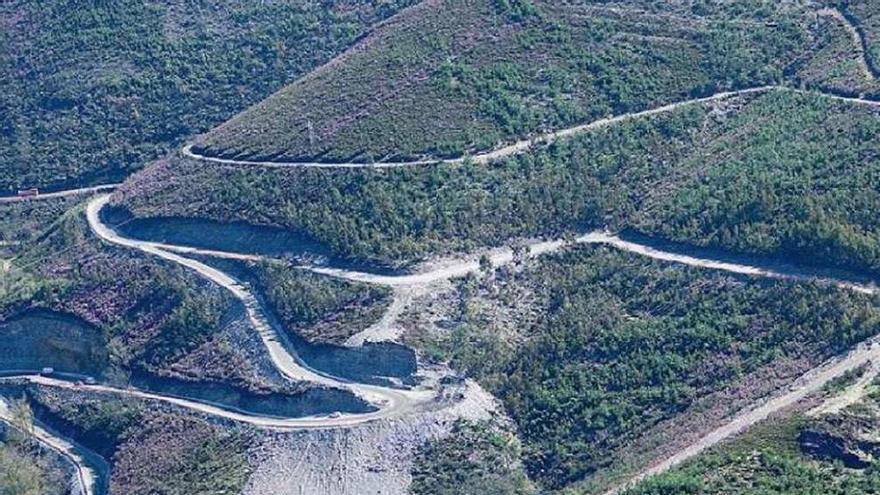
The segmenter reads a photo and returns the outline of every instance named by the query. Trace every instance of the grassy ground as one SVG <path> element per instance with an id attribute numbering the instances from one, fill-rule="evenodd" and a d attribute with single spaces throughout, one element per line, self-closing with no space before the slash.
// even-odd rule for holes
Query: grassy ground
<path id="1" fill-rule="evenodd" d="M 547 490 L 556 490 L 649 461 L 654 451 L 707 428 L 724 415 L 785 384 L 805 370 L 875 333 L 880 314 L 870 298 L 812 285 L 759 281 L 653 261 L 603 248 L 582 247 L 568 253 L 549 256 L 519 271 L 500 270 L 490 278 L 465 280 L 460 286 L 457 300 L 441 325 L 413 325 L 406 341 L 477 380 L 500 399 L 517 426 L 524 445 L 524 462 L 530 476 Z M 537 315 L 532 322 L 520 321 L 520 339 L 509 339 L 496 330 L 493 314 L 482 309 L 499 303 L 511 312 L 525 304 L 517 295 L 524 285 L 534 294 Z"/>
<path id="2" fill-rule="evenodd" d="M 492 148 L 496 143 L 617 113 L 643 109 L 725 89 L 759 85 L 782 80 L 785 69 L 805 48 L 808 35 L 802 25 L 802 12 L 790 4 L 742 1 L 719 3 L 552 1 L 536 0 L 431 0 L 394 18 L 330 65 L 306 76 L 207 135 L 196 148 L 214 155 L 280 160 L 315 159 L 332 161 L 400 159 L 422 156 L 457 156 L 468 150 Z"/>
<path id="3" fill-rule="evenodd" d="M 370 26 L 409 4 L 411 0 L 299 1 L 239 2 L 235 1 L 127 0 L 111 3 L 87 2 L 72 10 L 66 1 L 16 0 L 0 4 L 0 109 L 0 194 L 12 193 L 18 187 L 67 187 L 120 179 L 192 135 L 210 129 L 348 46 Z"/>

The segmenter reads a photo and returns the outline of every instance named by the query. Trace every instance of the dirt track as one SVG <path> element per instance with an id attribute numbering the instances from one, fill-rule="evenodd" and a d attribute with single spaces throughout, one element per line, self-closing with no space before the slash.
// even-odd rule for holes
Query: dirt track
<path id="1" fill-rule="evenodd" d="M 76 471 L 78 483 L 83 495 L 95 495 L 95 487 L 97 480 L 96 473 L 79 453 L 77 446 L 67 440 L 49 432 L 38 425 L 34 425 L 30 433 L 38 442 L 55 451 L 73 465 Z M 0 420 L 17 429 L 8 403 L 0 397 Z"/>
<path id="2" fill-rule="evenodd" d="M 0 203 L 6 203 L 27 202 L 67 197 L 79 195 L 92 194 L 104 192 L 110 192 L 122 184 L 104 184 L 102 185 L 72 189 L 48 193 L 42 193 L 35 196 L 8 196 L 0 197 Z"/>
<path id="3" fill-rule="evenodd" d="M 844 13 L 837 9 L 833 8 L 824 8 L 816 12 L 818 16 L 831 17 L 841 23 L 848 32 L 857 51 L 859 67 L 865 77 L 870 80 L 876 80 L 878 75 L 876 74 L 868 60 L 866 50 L 867 44 L 859 30 Z"/>
<path id="4" fill-rule="evenodd" d="M 880 101 L 815 92 L 775 85 L 769 85 L 719 93 L 705 97 L 686 100 L 647 110 L 608 117 L 584 124 L 544 134 L 498 147 L 493 150 L 458 158 L 421 160 L 402 162 L 349 162 L 341 163 L 319 162 L 285 162 L 244 160 L 212 157 L 199 154 L 192 150 L 193 144 L 188 144 L 181 149 L 181 155 L 186 158 L 216 164 L 273 168 L 372 169 L 396 168 L 445 164 L 463 164 L 468 163 L 483 164 L 523 153 L 536 146 L 546 145 L 555 141 L 580 134 L 588 131 L 636 119 L 670 112 L 683 107 L 745 95 L 761 93 L 775 90 L 819 94 L 827 98 L 863 105 L 880 106 Z"/>
<path id="5" fill-rule="evenodd" d="M 227 290 L 244 304 L 250 322 L 261 338 L 275 366 L 282 375 L 295 382 L 308 382 L 351 391 L 378 408 L 376 412 L 364 414 L 342 414 L 335 418 L 320 416 L 279 420 L 275 418 L 245 415 L 201 403 L 152 394 L 145 398 L 161 400 L 209 414 L 217 415 L 262 426 L 272 426 L 288 428 L 323 428 L 353 425 L 388 417 L 404 414 L 433 399 L 434 393 L 429 390 L 402 390 L 343 381 L 308 367 L 296 356 L 291 354 L 283 343 L 285 337 L 272 326 L 257 299 L 248 289 L 223 272 L 193 259 L 184 257 L 166 250 L 171 246 L 125 238 L 120 236 L 101 221 L 99 213 L 109 199 L 109 195 L 101 195 L 89 202 L 86 212 L 89 225 L 95 234 L 104 241 L 159 257 L 190 269 Z"/>
<path id="6" fill-rule="evenodd" d="M 781 411 L 795 404 L 810 395 L 820 391 L 825 384 L 847 372 L 880 359 L 880 346 L 875 340 L 862 345 L 845 356 L 837 358 L 809 372 L 797 380 L 789 390 L 754 407 L 738 413 L 728 422 L 674 455 L 636 475 L 625 484 L 609 491 L 604 495 L 616 495 L 627 487 L 647 478 L 666 471 L 729 438 L 766 419 L 773 414 Z"/>
<path id="7" fill-rule="evenodd" d="M 132 396 L 144 399 L 162 401 L 203 413 L 270 428 L 288 429 L 349 427 L 369 421 L 406 413 L 433 398 L 433 392 L 425 390 L 407 391 L 343 382 L 306 366 L 280 344 L 281 336 L 272 328 L 253 295 L 225 273 L 194 260 L 174 253 L 195 254 L 250 260 L 260 259 L 256 256 L 138 241 L 121 237 L 101 222 L 97 213 L 110 196 L 101 196 L 90 202 L 87 212 L 89 223 L 95 233 L 107 242 L 144 252 L 187 267 L 228 290 L 245 305 L 249 319 L 260 335 L 276 367 L 291 380 L 312 382 L 351 390 L 379 407 L 377 412 L 359 415 L 342 415 L 338 417 L 274 418 L 248 414 L 216 405 L 129 389 L 119 389 L 98 385 L 82 385 L 36 376 L 27 376 L 28 380 L 45 385 Z M 781 86 L 761 86 L 679 102 L 644 111 L 606 118 L 502 146 L 490 151 L 463 158 L 404 162 L 365 163 L 269 162 L 227 159 L 202 156 L 193 152 L 190 144 L 180 152 L 189 159 L 231 165 L 274 167 L 358 168 L 390 168 L 438 164 L 484 163 L 522 153 L 531 148 L 591 130 L 637 118 L 666 113 L 681 107 L 743 95 L 777 90 L 802 91 Z M 790 389 L 750 409 L 740 412 L 727 423 L 671 457 L 645 470 L 632 479 L 632 483 L 669 469 L 816 392 L 830 380 L 846 372 L 880 359 L 880 348 L 871 342 L 806 374 Z M 574 242 L 601 244 L 656 259 L 745 275 L 801 281 L 817 279 L 808 273 L 745 265 L 669 252 L 627 241 L 605 233 L 595 232 L 580 237 Z M 426 272 L 400 276 L 386 276 L 326 267 L 307 267 L 317 272 L 352 280 L 387 285 L 406 290 L 465 275 L 480 268 L 476 259 L 452 260 Z M 42 430 L 35 430 L 37 439 L 58 451 L 76 465 L 84 492 L 88 495 L 94 494 L 95 474 L 76 453 L 73 445 Z M 99 186 L 42 194 L 32 198 L 2 197 L 0 203 L 38 200 L 109 191 L 117 184 Z M 863 41 L 857 29 L 838 10 L 824 9 L 818 14 L 832 16 L 844 23 L 859 48 L 862 69 L 871 79 L 875 79 L 865 56 Z M 826 278 L 819 280 L 844 289 L 869 294 L 878 294 L 877 287 L 840 279 Z M 560 250 L 570 244 L 562 241 L 548 241 L 531 245 L 531 256 Z M 490 255 L 495 266 L 511 262 L 513 256 L 509 250 L 499 250 Z M 880 102 L 825 94 L 827 98 L 880 107 Z M 0 408 L 0 419 L 8 420 L 3 415 L 5 409 Z"/>

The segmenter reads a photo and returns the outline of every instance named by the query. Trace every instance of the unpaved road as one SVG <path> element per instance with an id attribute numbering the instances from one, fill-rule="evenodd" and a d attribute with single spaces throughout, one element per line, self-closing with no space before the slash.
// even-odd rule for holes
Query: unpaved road
<path id="1" fill-rule="evenodd" d="M 606 492 L 606 495 L 615 495 L 642 480 L 665 471 L 699 454 L 709 448 L 729 438 L 766 419 L 771 415 L 795 404 L 810 395 L 818 392 L 831 380 L 847 372 L 880 359 L 880 346 L 875 339 L 860 346 L 846 355 L 831 361 L 801 377 L 784 393 L 764 402 L 756 407 L 740 412 L 724 425 L 714 430 L 696 442 L 663 461 L 643 471 L 634 477 L 626 484 Z"/>
<path id="2" fill-rule="evenodd" d="M 188 144 L 182 148 L 181 155 L 186 158 L 211 163 L 229 165 L 275 168 L 321 168 L 344 169 L 379 168 L 395 168 L 444 164 L 462 164 L 467 163 L 482 164 L 523 153 L 535 146 L 546 145 L 558 140 L 580 134 L 588 131 L 636 119 L 670 112 L 683 107 L 745 95 L 761 93 L 776 90 L 810 94 L 820 94 L 827 98 L 857 104 L 873 106 L 880 106 L 880 101 L 815 92 L 778 85 L 770 85 L 731 91 L 727 91 L 704 97 L 686 100 L 642 111 L 613 116 L 568 128 L 539 135 L 535 137 L 499 147 L 493 150 L 459 158 L 418 160 L 402 162 L 346 162 L 342 163 L 320 162 L 292 162 L 241 160 L 206 156 L 192 151 L 193 144 Z"/>
<path id="3" fill-rule="evenodd" d="M 57 452 L 74 466 L 82 495 L 95 495 L 97 479 L 96 471 L 90 467 L 88 463 L 79 453 L 79 449 L 72 442 L 51 433 L 37 425 L 33 425 L 32 431 L 26 432 L 31 435 L 40 443 Z M 17 429 L 9 405 L 4 399 L 0 398 L 0 420 Z"/>
<path id="4" fill-rule="evenodd" d="M 840 288 L 870 295 L 880 294 L 880 289 L 875 285 L 851 281 L 839 278 L 816 276 L 806 270 L 795 267 L 770 268 L 769 265 L 765 266 L 749 265 L 691 256 L 658 249 L 634 242 L 622 240 L 618 237 L 602 232 L 594 232 L 578 238 L 577 242 L 606 244 L 622 250 L 659 260 L 683 264 L 696 267 L 723 271 L 745 275 L 803 282 L 816 282 L 829 284 Z"/>
<path id="5" fill-rule="evenodd" d="M 880 361 L 872 361 L 861 376 L 851 385 L 841 392 L 830 397 L 821 404 L 807 413 L 811 416 L 820 416 L 830 414 L 835 414 L 849 406 L 855 404 L 865 397 L 872 388 L 871 385 L 880 373 Z"/>
<path id="6" fill-rule="evenodd" d="M 298 357 L 291 354 L 283 344 L 284 335 L 276 331 L 254 295 L 245 287 L 223 272 L 198 261 L 165 250 L 166 245 L 125 238 L 120 236 L 101 221 L 99 213 L 109 200 L 110 195 L 102 195 L 92 199 L 87 206 L 86 213 L 89 225 L 97 236 L 107 242 L 153 255 L 193 270 L 203 277 L 224 288 L 243 303 L 249 319 L 261 338 L 274 365 L 282 375 L 295 382 L 309 382 L 340 389 L 349 390 L 378 408 L 376 412 L 364 414 L 342 414 L 335 418 L 319 416 L 280 420 L 274 418 L 246 415 L 203 403 L 141 392 L 137 392 L 141 397 L 165 401 L 205 413 L 247 422 L 261 426 L 274 426 L 288 428 L 323 428 L 347 426 L 404 414 L 433 399 L 435 394 L 429 390 L 402 390 L 343 381 L 308 367 Z M 99 388 L 95 390 L 112 392 L 114 390 Z"/>
<path id="7" fill-rule="evenodd" d="M 350 390 L 377 406 L 377 411 L 364 414 L 345 414 L 337 417 L 319 416 L 296 418 L 282 418 L 252 414 L 216 404 L 148 392 L 131 388 L 123 389 L 102 385 L 87 385 L 29 374 L 25 379 L 42 385 L 161 401 L 201 413 L 272 429 L 342 428 L 412 412 L 435 397 L 435 392 L 430 390 L 402 390 L 345 382 L 309 368 L 288 352 L 280 342 L 281 336 L 268 321 L 255 297 L 243 286 L 221 271 L 171 251 L 257 261 L 259 256 L 200 249 L 130 239 L 120 236 L 101 221 L 99 213 L 109 199 L 109 194 L 91 199 L 86 210 L 88 223 L 97 236 L 107 242 L 146 253 L 186 267 L 228 290 L 244 304 L 252 324 L 258 331 L 277 369 L 291 380 L 304 381 Z M 737 414 L 730 421 L 687 448 L 632 478 L 634 482 L 664 471 L 814 393 L 835 377 L 880 358 L 880 346 L 863 345 L 853 351 L 814 370 L 800 378 L 792 388 L 752 409 Z M 626 251 L 660 260 L 751 276 L 803 281 L 815 280 L 813 276 L 796 271 L 784 271 L 697 257 L 661 250 L 619 238 L 604 232 L 591 232 L 570 241 L 557 240 L 536 242 L 529 246 L 528 255 L 532 257 L 557 251 L 573 244 L 602 244 Z M 433 283 L 461 276 L 479 270 L 479 262 L 471 257 L 437 263 L 432 269 L 419 273 L 393 276 L 373 274 L 327 267 L 303 267 L 318 272 L 351 280 L 388 285 L 400 290 L 416 287 L 422 289 Z M 876 287 L 839 279 L 826 278 L 819 281 L 848 290 L 869 294 L 878 294 Z M 514 259 L 511 249 L 498 249 L 488 255 L 495 267 L 510 262 Z M 61 448 L 71 449 L 61 439 L 40 434 Z M 94 484 L 93 474 L 83 473 L 85 482 Z"/>
<path id="8" fill-rule="evenodd" d="M 578 244 L 603 244 L 624 251 L 659 260 L 743 275 L 801 282 L 818 282 L 869 295 L 880 294 L 880 286 L 827 276 L 818 276 L 809 270 L 794 266 L 776 267 L 770 264 L 764 265 L 738 263 L 694 256 L 656 248 L 648 245 L 626 240 L 605 231 L 595 231 L 578 236 L 571 241 L 559 240 L 538 241 L 528 244 L 528 258 L 559 251 L 564 248 Z M 461 277 L 480 271 L 479 257 L 467 256 L 462 258 L 452 258 L 433 263 L 429 269 L 412 274 L 386 275 L 325 266 L 303 266 L 299 267 L 317 273 L 352 281 L 376 284 L 402 289 L 426 285 Z M 145 241 L 128 241 L 153 249 L 247 261 L 258 261 L 270 258 L 258 255 L 196 248 Z M 487 255 L 495 268 L 511 263 L 515 257 L 510 247 L 491 250 Z M 92 203 L 98 205 L 98 199 Z"/>
<path id="9" fill-rule="evenodd" d="M 858 63 L 861 71 L 868 80 L 876 80 L 877 76 L 868 61 L 866 50 L 868 46 L 857 27 L 850 22 L 850 19 L 839 10 L 835 8 L 824 8 L 816 12 L 819 16 L 832 17 L 844 26 L 851 38 L 858 55 Z"/>
<path id="10" fill-rule="evenodd" d="M 224 405 L 210 402 L 160 394 L 132 388 L 120 388 L 104 385 L 89 385 L 33 374 L 10 377 L 4 377 L 4 379 L 23 379 L 34 384 L 77 391 L 89 392 L 162 402 L 212 416 L 226 419 L 267 429 L 278 430 L 328 429 L 351 427 L 382 418 L 386 418 L 405 413 L 410 410 L 399 406 L 412 400 L 412 395 L 403 391 L 393 400 L 399 405 L 392 407 L 385 407 L 373 412 L 361 414 L 344 414 L 336 418 L 325 416 L 313 416 L 290 418 L 254 414 Z M 424 394 L 425 399 L 430 400 L 434 394 Z M 390 388 L 388 393 L 399 392 Z"/>
<path id="11" fill-rule="evenodd" d="M 187 145 L 180 151 L 185 158 L 220 164 L 280 168 L 298 167 L 303 168 L 394 168 L 441 164 L 462 164 L 468 162 L 481 164 L 522 153 L 537 145 L 546 144 L 587 131 L 623 122 L 629 120 L 668 112 L 686 106 L 729 98 L 735 96 L 769 91 L 775 86 L 762 86 L 742 90 L 721 92 L 710 96 L 678 102 L 647 110 L 603 118 L 592 122 L 548 133 L 502 146 L 493 150 L 459 158 L 419 160 L 402 162 L 377 162 L 373 163 L 363 162 L 336 163 L 312 162 L 283 162 L 242 160 L 211 157 L 199 154 L 192 150 L 192 144 Z"/>
<path id="12" fill-rule="evenodd" d="M 752 265 L 698 257 L 655 248 L 647 245 L 625 240 L 608 232 L 596 231 L 576 237 L 573 241 L 553 240 L 534 242 L 528 245 L 527 257 L 534 257 L 558 251 L 572 244 L 603 244 L 628 252 L 663 261 L 751 276 L 803 282 L 818 282 L 869 295 L 880 294 L 880 289 L 875 285 L 826 276 L 819 276 L 808 270 L 793 266 Z M 395 290 L 395 301 L 389 309 L 389 313 L 400 312 L 402 299 L 411 298 L 416 291 L 422 291 L 431 284 L 465 276 L 480 271 L 479 257 L 467 256 L 462 258 L 452 258 L 432 263 L 430 268 L 416 273 L 397 275 L 383 275 L 340 268 L 320 266 L 305 266 L 299 267 L 317 273 L 352 281 L 388 286 Z M 267 258 L 259 255 L 197 248 L 145 241 L 124 240 L 129 243 L 134 243 L 142 250 L 163 252 L 163 257 L 192 267 L 196 265 L 212 273 L 214 279 L 234 284 L 231 278 L 214 269 L 190 259 L 174 255 L 172 252 L 210 256 L 245 261 L 259 261 Z M 370 328 L 349 338 L 350 345 L 359 345 L 366 341 L 377 340 L 369 335 L 375 333 L 379 337 L 388 335 L 387 328 L 391 323 L 390 314 L 383 317 L 377 329 Z M 486 254 L 494 267 L 510 264 L 515 259 L 511 248 L 500 248 Z M 99 235 L 120 244 L 121 238 L 105 226 L 98 226 L 103 229 Z M 91 203 L 98 209 L 106 203 L 105 199 Z M 236 292 L 250 301 L 252 297 L 241 293 L 240 287 L 236 285 Z M 97 209 L 89 213 L 97 219 Z M 261 323 L 257 328 L 264 328 L 269 325 Z M 90 225 L 100 223 L 90 220 Z"/>
<path id="13" fill-rule="evenodd" d="M 0 203 L 6 203 L 27 202 L 67 197 L 71 196 L 109 192 L 114 190 L 122 184 L 105 184 L 96 186 L 72 189 L 48 193 L 42 193 L 36 196 L 27 197 L 17 196 L 8 196 L 0 197 Z"/>

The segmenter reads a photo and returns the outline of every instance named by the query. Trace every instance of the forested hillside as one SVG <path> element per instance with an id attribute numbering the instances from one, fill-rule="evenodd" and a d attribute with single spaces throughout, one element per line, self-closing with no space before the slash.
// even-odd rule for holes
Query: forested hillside
<path id="1" fill-rule="evenodd" d="M 808 49 L 810 17 L 793 3 L 739 0 L 732 2 L 617 2 L 525 0 L 428 0 L 394 18 L 329 65 L 302 78 L 197 141 L 196 150 L 214 156 L 291 161 L 310 159 L 322 161 L 375 161 L 454 156 L 546 130 L 734 88 L 756 86 L 784 80 L 786 68 Z"/>
<path id="2" fill-rule="evenodd" d="M 211 128 L 347 47 L 371 25 L 413 2 L 409 0 L 279 0 L 255 2 L 187 0 L 124 0 L 112 2 L 79 2 L 15 0 L 0 3 L 0 132 L 0 194 L 7 194 L 19 187 L 38 186 L 56 188 L 118 180 L 176 146 L 191 135 Z"/>
<path id="3" fill-rule="evenodd" d="M 510 238 L 608 226 L 699 245 L 788 258 L 802 263 L 872 270 L 880 270 L 880 226 L 872 212 L 880 207 L 877 110 L 869 106 L 838 101 L 824 96 L 778 90 L 755 96 L 681 108 L 673 112 L 594 130 L 562 142 L 489 165 L 444 165 L 387 170 L 268 169 L 214 165 L 177 159 L 159 164 L 130 181 L 116 198 L 138 216 L 185 216 L 273 225 L 311 233 L 341 255 L 395 264 L 432 253 L 507 242 Z"/>
<path id="4" fill-rule="evenodd" d="M 0 340 L 1 397 L 23 397 L 52 430 L 106 459 L 110 471 L 98 473 L 113 495 L 405 493 L 413 495 L 599 495 L 670 459 L 714 445 L 706 454 L 624 492 L 628 495 L 863 495 L 880 491 L 880 381 L 873 377 L 860 404 L 819 417 L 801 413 L 877 369 L 880 303 L 880 10 L 873 0 L 218 0 L 134 0 L 74 2 L 11 0 L 0 6 L 0 196 L 31 185 L 51 189 L 124 179 L 112 194 L 8 198 L 0 206 Z M 32 491 L 57 492 L 59 468 L 0 436 L 0 495 L 5 468 Z"/>
<path id="5" fill-rule="evenodd" d="M 703 431 L 738 405 L 752 401 L 833 355 L 876 333 L 880 312 L 872 299 L 817 285 L 762 281 L 653 261 L 604 248 L 583 247 L 564 254 L 547 256 L 519 270 L 502 269 L 462 281 L 445 322 L 437 327 L 414 326 L 408 342 L 481 382 L 500 399 L 518 427 L 524 446 L 524 462 L 530 476 L 548 489 L 561 489 L 586 477 L 595 488 L 605 479 L 650 460 L 655 450 L 679 443 L 679 436 Z M 534 322 L 517 318 L 513 324 L 519 338 L 509 338 L 499 327 L 498 313 L 484 309 L 501 305 L 501 312 L 516 312 L 525 302 L 520 295 L 524 287 L 534 294 Z"/>

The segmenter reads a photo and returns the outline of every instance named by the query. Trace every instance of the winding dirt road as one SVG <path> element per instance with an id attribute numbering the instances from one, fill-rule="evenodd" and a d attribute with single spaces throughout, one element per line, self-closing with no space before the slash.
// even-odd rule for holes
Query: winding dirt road
<path id="1" fill-rule="evenodd" d="M 563 239 L 534 242 L 526 245 L 528 258 L 559 251 L 576 244 L 599 244 L 658 260 L 749 276 L 801 282 L 813 282 L 831 285 L 843 289 L 869 295 L 880 294 L 880 286 L 828 276 L 820 276 L 807 269 L 794 266 L 775 266 L 771 264 L 747 264 L 699 257 L 657 248 L 648 245 L 625 240 L 606 231 L 593 231 L 567 241 Z M 403 289 L 418 286 L 425 286 L 438 282 L 462 277 L 480 270 L 479 257 L 467 256 L 463 258 L 452 258 L 433 263 L 430 269 L 418 273 L 395 275 L 384 275 L 332 267 L 303 265 L 299 267 L 316 273 L 356 282 L 368 283 Z M 141 245 L 160 250 L 246 261 L 259 261 L 273 258 L 258 255 L 196 248 L 145 241 L 134 241 Z M 493 266 L 498 267 L 511 263 L 515 258 L 511 248 L 499 248 L 486 253 Z"/>
<path id="2" fill-rule="evenodd" d="M 261 427 L 282 430 L 344 428 L 412 412 L 435 399 L 436 392 L 428 389 L 404 390 L 347 382 L 308 367 L 282 344 L 284 336 L 273 327 L 256 298 L 248 289 L 220 270 L 180 254 L 195 254 L 250 261 L 264 259 L 257 255 L 203 249 L 130 239 L 121 236 L 101 221 L 99 212 L 108 202 L 110 195 L 101 195 L 92 199 L 86 207 L 87 222 L 98 237 L 109 243 L 144 252 L 183 266 L 226 289 L 244 304 L 249 320 L 262 339 L 276 368 L 289 380 L 310 382 L 351 391 L 376 406 L 377 410 L 369 413 L 287 418 L 258 415 L 207 402 L 165 395 L 129 388 L 124 389 L 101 385 L 90 385 L 35 375 L 19 377 L 40 385 L 123 396 L 163 402 L 204 414 Z M 757 406 L 735 415 L 730 421 L 687 448 L 632 478 L 633 483 L 666 470 L 816 392 L 832 379 L 869 362 L 880 360 L 880 346 L 870 343 L 827 363 L 801 377 L 793 387 Z M 528 246 L 529 258 L 555 252 L 575 244 L 600 244 L 654 259 L 748 276 L 823 283 L 864 294 L 880 294 L 876 286 L 831 277 L 819 278 L 796 268 L 773 268 L 735 263 L 672 252 L 625 240 L 605 232 L 590 232 L 570 241 L 556 240 L 536 242 Z M 474 257 L 441 261 L 422 273 L 395 275 L 382 275 L 329 267 L 301 267 L 315 272 L 348 280 L 391 286 L 397 291 L 423 290 L 435 283 L 463 276 L 479 270 L 479 261 Z M 514 261 L 512 249 L 502 248 L 488 253 L 494 267 Z M 94 486 L 94 474 L 79 457 L 75 462 L 83 475 L 84 484 Z M 72 446 L 46 432 L 40 432 L 42 439 L 70 452 Z"/>
<path id="3" fill-rule="evenodd" d="M 396 168 L 445 164 L 457 165 L 466 163 L 483 164 L 523 153 L 536 146 L 546 145 L 561 139 L 574 136 L 588 131 L 632 120 L 670 112 L 683 107 L 740 96 L 767 92 L 776 90 L 808 94 L 817 94 L 830 99 L 863 105 L 880 106 L 880 101 L 798 89 L 780 85 L 768 85 L 738 90 L 721 92 L 710 96 L 686 100 L 642 111 L 613 116 L 568 128 L 543 134 L 527 139 L 501 146 L 493 150 L 457 158 L 443 159 L 432 159 L 397 162 L 346 162 L 342 163 L 320 162 L 285 162 L 232 159 L 207 156 L 193 151 L 193 144 L 188 144 L 181 149 L 181 155 L 186 158 L 203 162 L 227 165 L 273 168 L 324 168 L 329 169 Z"/>
<path id="4" fill-rule="evenodd" d="M 434 396 L 433 391 L 421 389 L 403 390 L 344 381 L 310 368 L 296 356 L 287 351 L 291 346 L 284 346 L 286 337 L 274 327 L 255 296 L 245 287 L 223 272 L 193 259 L 181 256 L 165 249 L 179 247 L 125 238 L 119 235 L 101 221 L 99 212 L 109 201 L 110 195 L 101 195 L 91 200 L 87 206 L 86 213 L 89 226 L 98 237 L 107 242 L 153 255 L 193 270 L 201 276 L 224 288 L 243 303 L 250 322 L 261 338 L 277 371 L 293 382 L 308 382 L 350 391 L 377 407 L 377 411 L 364 414 L 342 414 L 337 417 L 317 416 L 279 420 L 275 418 L 247 415 L 203 403 L 142 392 L 132 392 L 140 397 L 161 400 L 205 413 L 267 427 L 300 428 L 326 428 L 353 425 L 407 413 L 432 400 Z M 204 254 L 212 252 L 181 248 L 189 252 Z M 107 387 L 95 389 L 100 391 L 115 392 Z"/>
<path id="5" fill-rule="evenodd" d="M 868 394 L 873 388 L 874 381 L 880 373 L 880 361 L 873 360 L 863 371 L 862 375 L 851 385 L 847 387 L 841 392 L 834 395 L 826 400 L 821 404 L 808 412 L 808 416 L 819 416 L 838 413 L 844 409 L 858 402 Z"/>
<path id="6" fill-rule="evenodd" d="M 586 131 L 640 118 L 669 112 L 681 107 L 725 99 L 730 97 L 769 91 L 776 86 L 763 86 L 741 90 L 721 92 L 710 96 L 682 101 L 643 111 L 608 117 L 584 124 L 539 135 L 535 137 L 500 146 L 493 150 L 459 158 L 419 160 L 400 162 L 360 162 L 338 163 L 310 162 L 283 162 L 242 160 L 211 157 L 197 153 L 192 150 L 193 144 L 186 145 L 180 152 L 184 157 L 205 162 L 230 165 L 268 167 L 273 168 L 395 168 L 442 164 L 461 164 L 468 163 L 483 164 L 525 152 L 534 146 L 545 145 L 560 139 L 576 135 Z"/>
<path id="7" fill-rule="evenodd" d="M 79 448 L 71 442 L 46 430 L 38 425 L 34 425 L 28 433 L 40 443 L 55 451 L 68 461 L 74 467 L 82 495 L 95 495 L 98 476 L 94 470 L 79 452 Z M 7 401 L 0 397 L 0 420 L 6 423 L 12 428 L 18 429 Z"/>
<path id="8" fill-rule="evenodd" d="M 831 17 L 840 23 L 846 30 L 850 36 L 854 46 L 857 51 L 859 68 L 865 77 L 870 80 L 875 80 L 879 77 L 868 60 L 867 47 L 867 43 L 859 30 L 843 12 L 835 8 L 824 8 L 817 11 L 817 16 L 827 17 Z"/>

